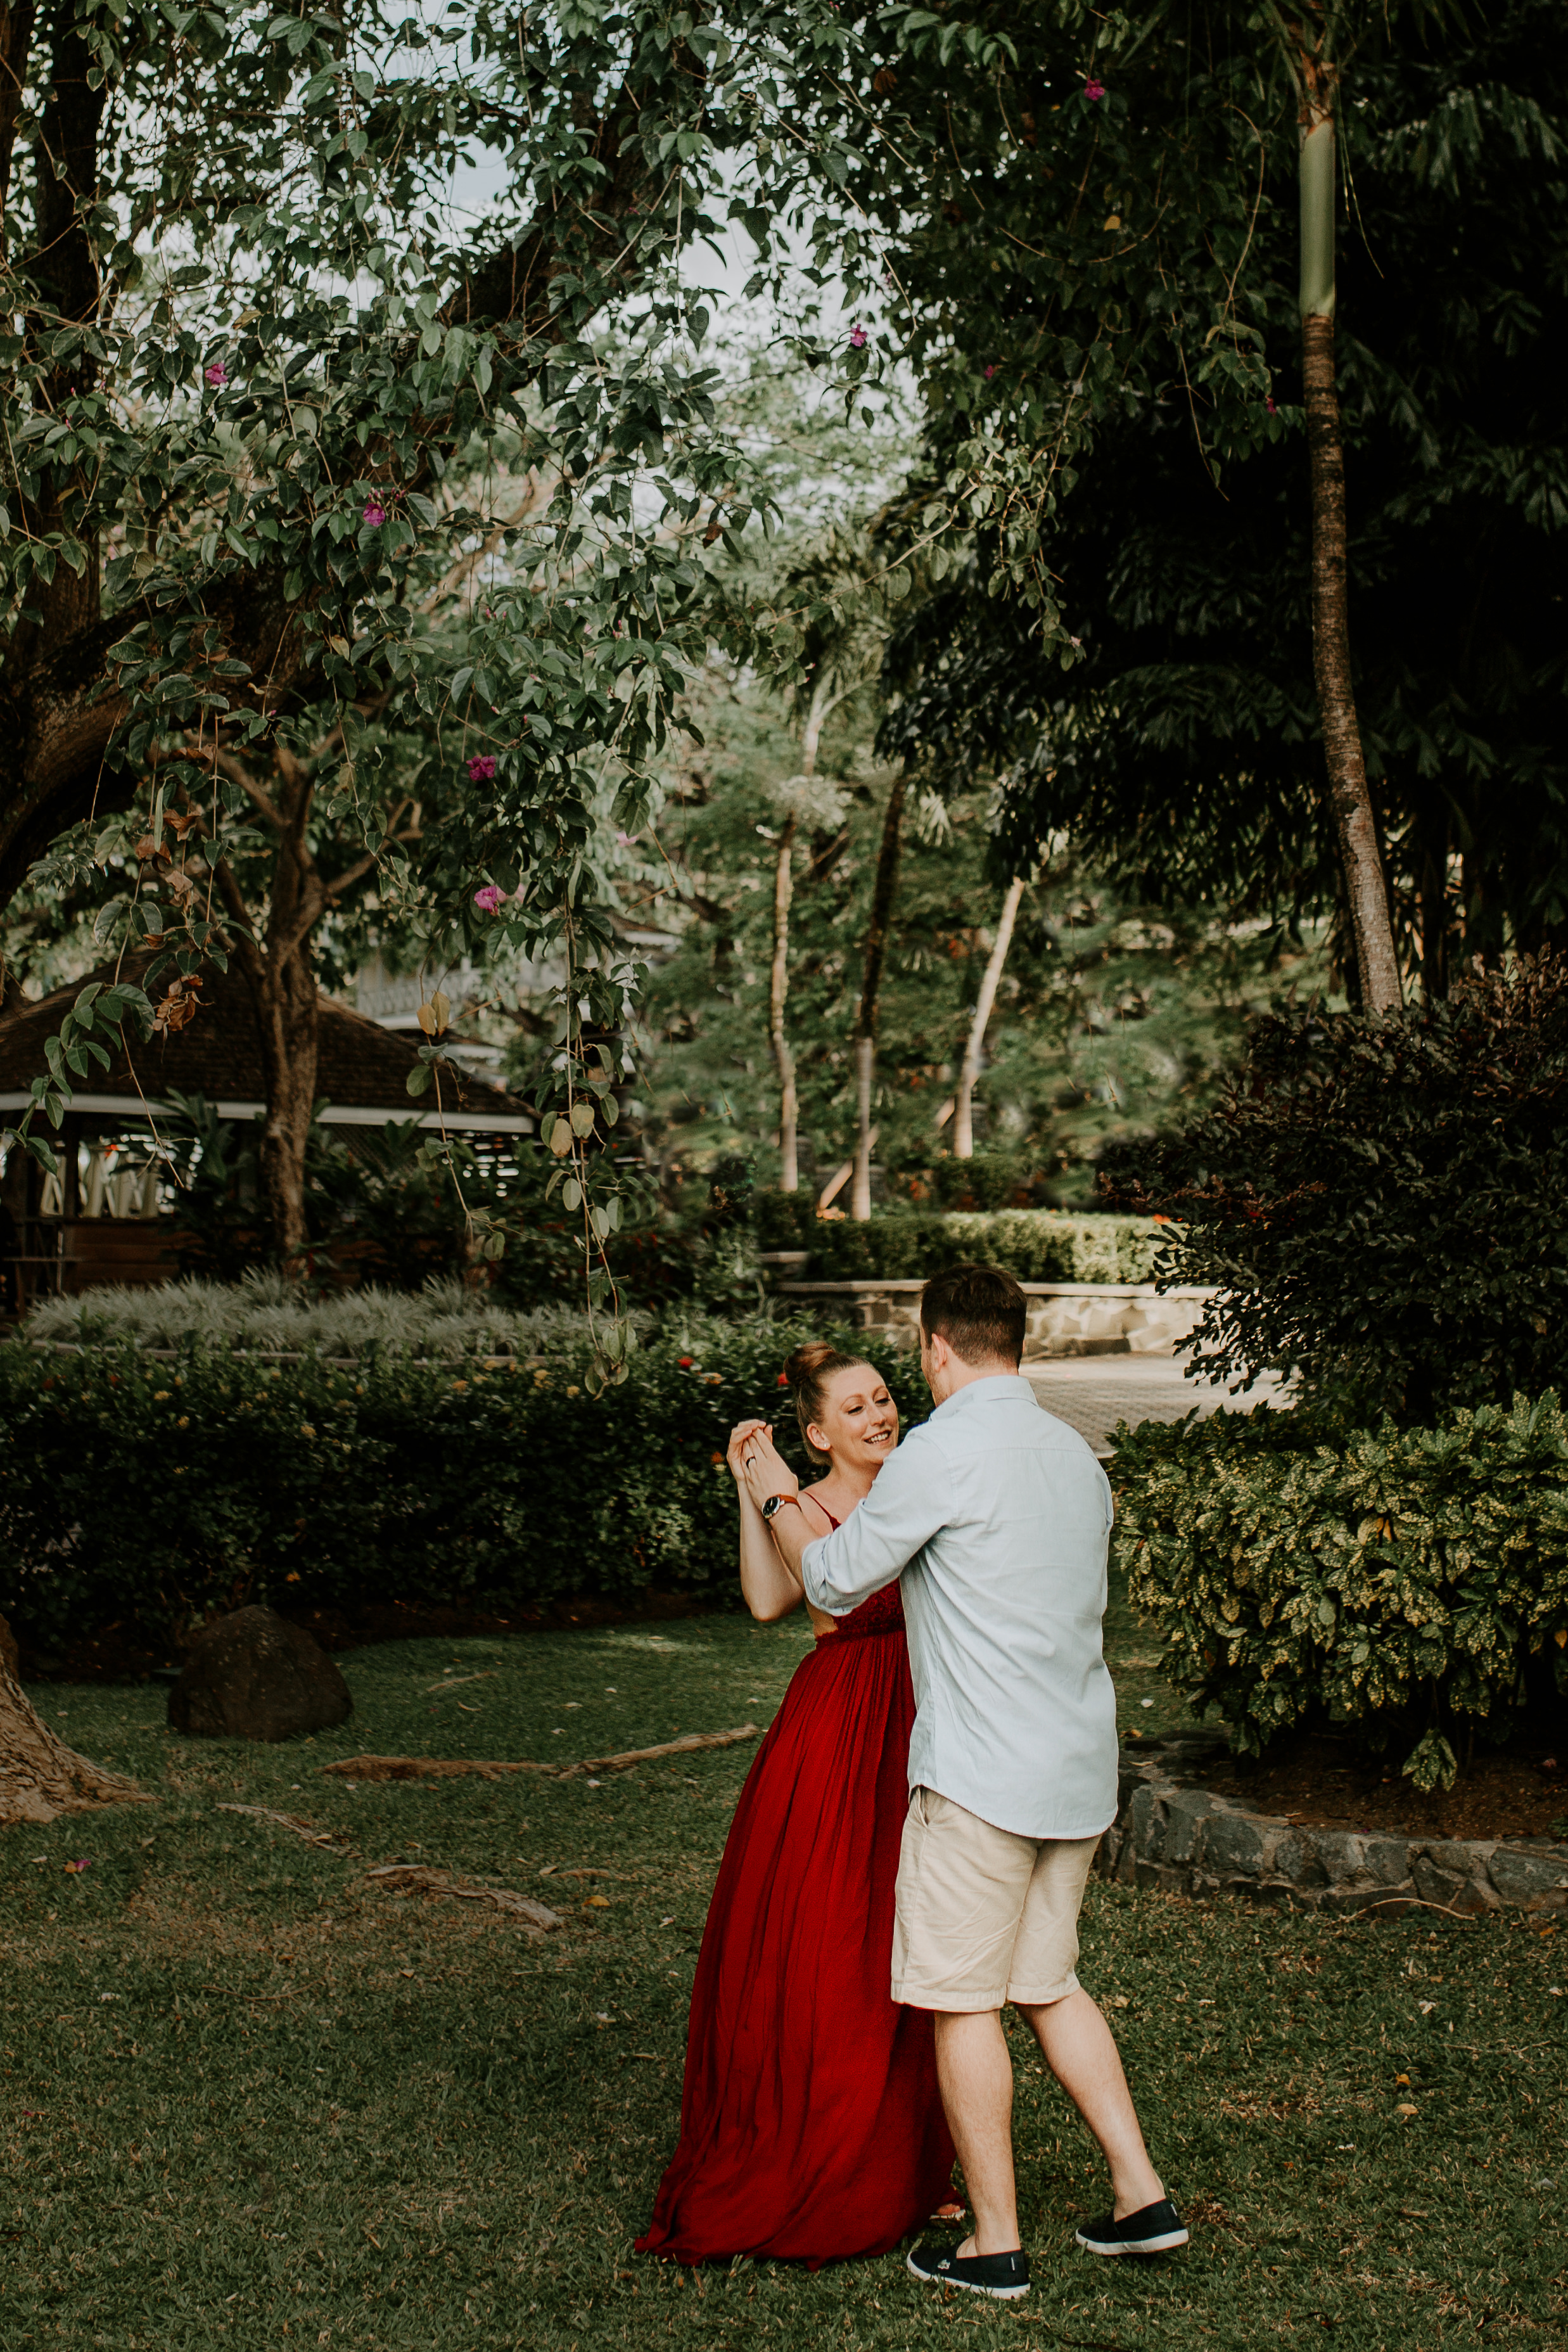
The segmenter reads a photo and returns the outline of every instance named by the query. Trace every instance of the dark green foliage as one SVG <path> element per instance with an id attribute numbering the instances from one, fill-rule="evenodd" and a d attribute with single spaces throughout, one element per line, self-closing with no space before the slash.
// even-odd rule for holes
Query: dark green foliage
<path id="1" fill-rule="evenodd" d="M 1317 1719 L 1357 1727 L 1377 1747 L 1392 1746 L 1418 1789 L 1452 1785 L 1458 1748 L 1505 1738 L 1527 1701 L 1559 1709 L 1568 1680 L 1568 1424 L 1555 1393 L 1536 1402 L 1452 1412 L 1437 1428 L 1355 1427 L 1331 1413 L 1260 1412 L 1120 1433 L 1114 1474 L 1119 1493 L 1116 1546 L 1134 1607 L 1158 1622 L 1166 1642 L 1164 1670 L 1195 1708 L 1216 1707 L 1239 1751 L 1256 1753 L 1282 1730 Z"/>
<path id="2" fill-rule="evenodd" d="M 276 1364 L 190 1349 L 173 1362 L 150 1362 L 128 1346 L 40 1352 L 16 1341 L 0 1348 L 0 1611 L 45 1639 L 116 1620 L 136 1620 L 164 1633 L 204 1612 L 255 1600 L 299 1608 L 395 1601 L 459 1600 L 489 1609 L 525 1609 L 578 1594 L 630 1600 L 651 1586 L 719 1601 L 735 1593 L 736 1512 L 722 1451 L 737 1419 L 776 1410 L 790 1327 L 756 1322 L 705 1334 L 696 1357 L 675 1337 L 632 1355 L 630 1379 L 595 1398 L 570 1364 L 519 1368 L 490 1359 L 455 1368 L 386 1359 L 338 1369 L 317 1359 Z M 911 1356 L 849 1340 L 883 1370 L 907 1426 L 924 1417 L 930 1402 Z M 781 1446 L 797 1457 L 791 1415 L 779 1423 Z"/>
<path id="3" fill-rule="evenodd" d="M 1345 434 L 1351 640 L 1364 740 L 1408 961 L 1437 994 L 1463 956 L 1563 935 L 1565 761 L 1560 614 L 1568 547 L 1568 453 L 1556 353 L 1566 335 L 1568 82 L 1559 18 L 1548 0 L 1471 11 L 1439 39 L 1405 14 L 1392 18 L 1347 74 L 1342 131 L 1353 183 L 1341 218 L 1336 347 Z M 1007 824 L 1018 845 L 1070 826 L 1081 852 L 1116 888 L 1186 902 L 1331 903 L 1337 888 L 1312 669 L 1307 461 L 1297 311 L 1298 194 L 1294 135 L 1273 138 L 1246 173 L 1257 198 L 1237 301 L 1242 336 L 1258 337 L 1278 410 L 1259 388 L 1249 436 L 1174 362 L 1097 414 L 1093 461 L 1059 476 L 1050 542 L 1056 595 L 1082 657 L 1066 672 L 1031 614 L 997 597 L 998 559 L 984 551 L 928 607 L 913 609 L 894 665 L 910 695 L 886 741 L 936 763 L 979 755 L 1017 760 Z M 996 235 L 994 197 L 946 237 L 974 254 L 954 340 L 976 352 L 1016 341 L 1030 320 L 1021 288 L 1010 336 L 998 312 L 1011 272 L 983 267 Z M 1220 37 L 1210 10 L 1186 93 L 1195 123 L 1260 120 L 1241 81 L 1271 36 Z M 1173 16 L 1154 34 L 1133 83 L 1134 118 L 1176 68 L 1203 20 Z M 935 474 L 973 429 L 974 410 L 936 429 Z M 1228 173 L 1217 185 L 1223 240 L 1236 189 Z M 1144 219 L 1117 242 L 1142 248 Z"/>
<path id="4" fill-rule="evenodd" d="M 471 1265 L 465 1212 L 482 1215 L 505 1245 L 485 1269 L 497 1301 L 511 1308 L 581 1304 L 585 1284 L 580 1224 L 547 1189 L 559 1164 L 535 1141 L 517 1138 L 500 1153 L 421 1130 L 416 1117 L 374 1128 L 312 1128 L 304 1165 L 308 1278 L 323 1287 L 362 1282 L 410 1292 L 465 1271 Z M 180 1117 L 160 1126 L 178 1181 L 172 1221 L 181 1271 L 227 1282 L 276 1263 L 276 1251 L 260 1196 L 257 1151 L 259 1127 L 221 1118 L 204 1097 L 172 1094 Z M 628 1171 L 622 1198 L 626 1214 L 605 1250 L 623 1306 L 643 1307 L 695 1296 L 713 1305 L 756 1307 L 756 1274 L 737 1276 L 718 1241 L 735 1218 L 731 1209 L 664 1213 L 647 1184 Z"/>
<path id="5" fill-rule="evenodd" d="M 1218 1377 L 1299 1366 L 1309 1392 L 1349 1389 L 1410 1420 L 1453 1403 L 1508 1402 L 1517 1390 L 1535 1393 L 1568 1374 L 1568 961 L 1548 959 L 1467 982 L 1451 999 L 1375 1024 L 1309 1013 L 1267 1016 L 1253 1027 L 1247 1063 L 1217 1108 L 1176 1136 L 1124 1154 L 1107 1174 L 1108 1191 L 1124 1205 L 1173 1212 L 1185 1221 L 1183 1244 L 1166 1263 L 1184 1281 L 1220 1286 L 1201 1326 L 1199 1358 Z"/>
<path id="6" fill-rule="evenodd" d="M 463 1203 L 450 1180 L 455 1173 L 471 1207 L 495 1205 L 497 1187 L 486 1163 L 455 1136 L 445 1143 L 420 1129 L 417 1115 L 404 1121 L 343 1130 L 315 1125 L 307 1144 L 305 1183 L 309 1274 L 319 1280 L 355 1279 L 406 1290 L 462 1271 L 466 1259 Z M 172 1221 L 181 1271 L 227 1282 L 277 1261 L 257 1170 L 260 1121 L 247 1124 L 218 1117 L 216 1106 L 202 1096 L 170 1092 L 179 1118 L 160 1124 L 177 1182 Z"/>

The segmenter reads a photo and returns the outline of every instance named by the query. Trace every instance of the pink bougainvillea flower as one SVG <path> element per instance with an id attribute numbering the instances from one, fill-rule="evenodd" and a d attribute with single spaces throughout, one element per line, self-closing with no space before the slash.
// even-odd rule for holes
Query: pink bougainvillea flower
<path id="1" fill-rule="evenodd" d="M 91 1865 L 89 1858 L 83 1858 L 67 1862 L 64 1866 L 65 1870 L 68 1874 L 78 1874 L 86 1871 Z"/>
<path id="2" fill-rule="evenodd" d="M 204 371 L 204 380 L 208 385 L 215 388 L 224 385 L 228 380 L 228 373 L 225 364 L 220 361 L 208 364 Z"/>
<path id="3" fill-rule="evenodd" d="M 862 326 L 857 323 L 852 327 L 849 339 L 851 348 L 857 351 L 865 349 L 868 340 L 866 331 Z"/>
<path id="4" fill-rule="evenodd" d="M 989 381 L 997 372 L 996 365 L 992 363 L 987 365 L 984 371 L 985 380 Z"/>
<path id="5" fill-rule="evenodd" d="M 489 884 L 483 887 L 474 894 L 473 903 L 476 907 L 487 913 L 497 911 L 503 903 L 506 895 L 496 884 Z"/>
<path id="6" fill-rule="evenodd" d="M 1277 404 L 1273 398 L 1270 396 L 1266 399 L 1265 404 L 1267 413 L 1270 415 L 1277 413 Z"/>
<path id="7" fill-rule="evenodd" d="M 488 754 L 477 754 L 469 758 L 466 763 L 468 775 L 471 782 L 478 782 L 491 781 L 496 777 L 497 761 L 495 756 Z"/>
<path id="8" fill-rule="evenodd" d="M 1105 86 L 1096 79 L 1089 79 L 1084 85 L 1083 95 L 1086 100 L 1092 102 L 1096 102 L 1103 99 L 1106 94 Z"/>
<path id="9" fill-rule="evenodd" d="M 386 521 L 386 509 L 374 499 L 367 502 L 363 509 L 363 520 L 372 528 L 379 528 Z"/>

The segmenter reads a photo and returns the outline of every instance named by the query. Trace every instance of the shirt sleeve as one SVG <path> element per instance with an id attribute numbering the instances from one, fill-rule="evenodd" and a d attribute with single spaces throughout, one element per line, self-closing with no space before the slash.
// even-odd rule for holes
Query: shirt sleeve
<path id="1" fill-rule="evenodd" d="M 896 1449 L 877 1476 L 869 1495 L 836 1531 L 808 1545 L 802 1556 L 801 1573 L 807 1599 L 828 1614 L 844 1616 L 895 1580 L 947 1519 L 946 1481 L 937 1448 L 917 1430 Z"/>

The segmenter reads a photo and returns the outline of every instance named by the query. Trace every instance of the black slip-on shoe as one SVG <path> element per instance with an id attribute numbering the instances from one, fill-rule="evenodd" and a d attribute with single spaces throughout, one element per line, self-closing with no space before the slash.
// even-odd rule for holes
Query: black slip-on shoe
<path id="1" fill-rule="evenodd" d="M 1148 2255 L 1170 2251 L 1188 2243 L 1189 2234 L 1170 2200 L 1165 2198 L 1119 2220 L 1111 2213 L 1077 2230 L 1075 2242 L 1098 2254 L 1111 2256 L 1130 2254 Z"/>
<path id="2" fill-rule="evenodd" d="M 906 2257 L 906 2268 L 911 2275 L 925 2283 L 953 2286 L 998 2299 L 1018 2299 L 1028 2294 L 1030 2286 L 1029 2258 L 1021 2250 L 958 2258 L 957 2242 L 946 2246 L 917 2247 Z"/>

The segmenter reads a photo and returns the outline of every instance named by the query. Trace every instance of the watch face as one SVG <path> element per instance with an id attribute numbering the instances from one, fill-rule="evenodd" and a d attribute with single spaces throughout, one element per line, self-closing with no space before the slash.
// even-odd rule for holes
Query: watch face
<path id="1" fill-rule="evenodd" d="M 780 1497 L 771 1496 L 766 1500 L 762 1508 L 762 1515 L 766 1520 L 770 1521 L 777 1514 L 780 1507 Z"/>

